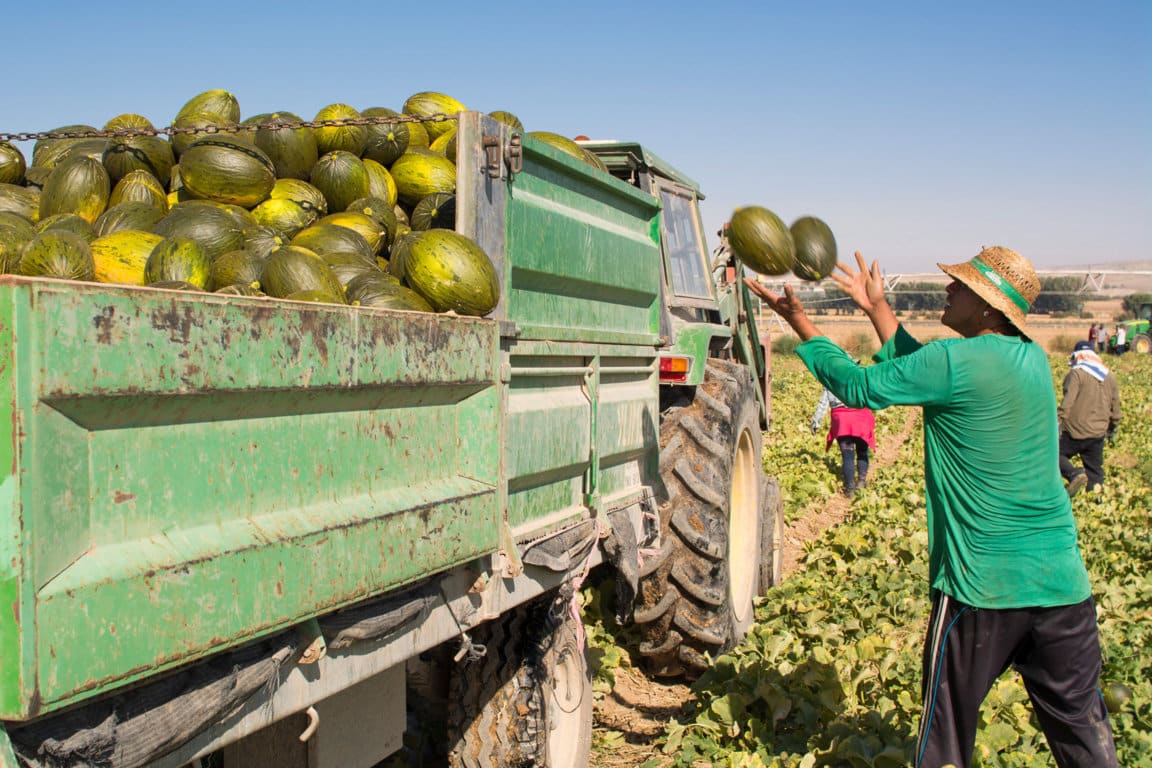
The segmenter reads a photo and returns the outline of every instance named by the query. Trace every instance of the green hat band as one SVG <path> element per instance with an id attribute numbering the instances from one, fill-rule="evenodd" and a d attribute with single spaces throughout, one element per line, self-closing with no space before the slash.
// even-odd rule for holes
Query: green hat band
<path id="1" fill-rule="evenodd" d="M 1029 303 L 1010 283 L 991 267 L 975 256 L 970 262 L 981 273 L 1008 298 L 1026 314 L 1029 310 Z"/>

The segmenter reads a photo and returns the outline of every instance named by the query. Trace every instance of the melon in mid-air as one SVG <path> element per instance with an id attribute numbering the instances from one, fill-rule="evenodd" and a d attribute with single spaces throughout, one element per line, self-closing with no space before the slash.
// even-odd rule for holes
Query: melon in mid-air
<path id="1" fill-rule="evenodd" d="M 755 272 L 767 275 L 782 275 L 792 270 L 796 257 L 796 249 L 790 230 L 777 215 L 768 209 L 758 206 L 746 206 L 735 210 L 729 221 L 728 234 L 729 246 L 738 259 Z"/>
<path id="2" fill-rule="evenodd" d="M 815 281 L 828 277 L 834 269 L 837 261 L 837 248 L 835 239 L 829 226 L 819 218 L 808 216 L 797 219 L 791 226 L 790 230 L 795 247 L 795 264 L 792 269 L 793 273 L 802 280 Z"/>

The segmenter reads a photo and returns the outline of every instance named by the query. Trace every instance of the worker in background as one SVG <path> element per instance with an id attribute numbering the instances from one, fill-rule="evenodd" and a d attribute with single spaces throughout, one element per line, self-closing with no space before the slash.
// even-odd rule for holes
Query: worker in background
<path id="1" fill-rule="evenodd" d="M 1126 327 L 1122 325 L 1117 325 L 1115 332 L 1115 341 L 1114 350 L 1115 354 L 1120 355 L 1124 353 L 1127 350 Z"/>
<path id="2" fill-rule="evenodd" d="M 1104 479 L 1103 452 L 1105 439 L 1111 440 L 1121 420 L 1121 400 L 1117 379 L 1094 350 L 1090 342 L 1083 341 L 1076 343 L 1069 361 L 1071 367 L 1063 381 L 1063 396 L 1058 412 L 1060 430 L 1059 463 L 1061 475 L 1067 482 L 1068 496 L 1073 496 L 1087 485 L 1091 490 L 1101 487 Z M 1076 467 L 1070 460 L 1078 456 L 1083 468 Z"/>
<path id="3" fill-rule="evenodd" d="M 869 464 L 869 449 L 875 450 L 875 415 L 869 408 L 849 408 L 825 387 L 810 424 L 811 431 L 814 435 L 820 427 L 826 414 L 831 412 L 829 430 L 826 437 L 826 451 L 834 440 L 839 447 L 842 459 L 843 494 L 851 499 L 857 489 L 865 488 Z"/>
<path id="4" fill-rule="evenodd" d="M 1047 354 L 1030 337 L 1027 315 L 1041 289 L 1033 264 L 1012 249 L 996 246 L 983 249 L 965 264 L 938 265 L 951 279 L 941 323 L 961 336 L 922 344 L 907 332 L 886 300 L 879 263 L 868 266 L 857 252 L 858 272 L 841 263 L 835 281 L 870 318 L 882 346 L 871 366 L 861 367 L 818 329 L 789 285 L 780 296 L 750 279 L 745 283 L 790 325 L 802 341 L 796 351 L 813 374 L 846 404 L 856 407 L 922 406 L 923 418 L 929 573 L 932 607 L 923 655 L 922 718 L 913 757 L 916 768 L 972 765 L 981 704 L 998 678 L 1010 667 L 1019 672 L 1058 768 L 1117 768 L 1118 762 L 1107 711 L 1099 690 L 1102 660 L 1091 584 L 1077 543 L 1077 527 L 1058 467 L 1057 405 Z"/>

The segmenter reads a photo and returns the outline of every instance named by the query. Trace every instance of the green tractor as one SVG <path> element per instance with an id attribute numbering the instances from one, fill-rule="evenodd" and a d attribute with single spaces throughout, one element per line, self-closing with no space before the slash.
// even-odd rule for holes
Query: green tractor
<path id="1" fill-rule="evenodd" d="M 1152 352 L 1152 335 L 1149 331 L 1149 327 L 1152 323 L 1152 303 L 1140 304 L 1136 312 L 1136 319 L 1127 321 L 1121 324 L 1126 331 L 1126 344 L 1128 349 L 1135 352 L 1141 352 L 1145 354 Z"/>

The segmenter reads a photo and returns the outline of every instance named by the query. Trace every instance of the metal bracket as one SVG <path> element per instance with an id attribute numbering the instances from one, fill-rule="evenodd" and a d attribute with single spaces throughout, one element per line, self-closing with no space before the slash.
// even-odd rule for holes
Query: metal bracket
<path id="1" fill-rule="evenodd" d="M 523 573 L 524 568 L 512 529 L 505 521 L 501 526 L 501 546 L 496 555 L 496 560 L 494 564 L 494 570 L 507 579 L 515 578 Z"/>
<path id="2" fill-rule="evenodd" d="M 506 152 L 506 161 L 511 175 L 519 174 L 523 169 L 523 160 L 522 135 L 518 132 L 513 132 L 509 138 L 509 143 Z"/>
<path id="3" fill-rule="evenodd" d="M 314 618 L 304 622 L 297 627 L 302 639 L 309 642 L 298 660 L 298 664 L 310 664 L 315 663 L 325 656 L 327 651 L 327 646 L 317 619 Z"/>
<path id="4" fill-rule="evenodd" d="M 503 166 L 507 166 L 510 177 L 522 171 L 523 163 L 522 134 L 514 132 L 509 135 L 507 145 L 501 153 L 501 147 L 502 143 L 499 137 L 490 135 L 483 136 L 482 141 L 484 149 L 488 175 L 492 178 L 498 179 L 502 176 Z"/>
<path id="5" fill-rule="evenodd" d="M 482 144 L 484 148 L 488 175 L 492 178 L 499 179 L 502 174 L 502 158 L 500 148 L 501 143 L 499 137 L 488 135 L 482 136 Z"/>

